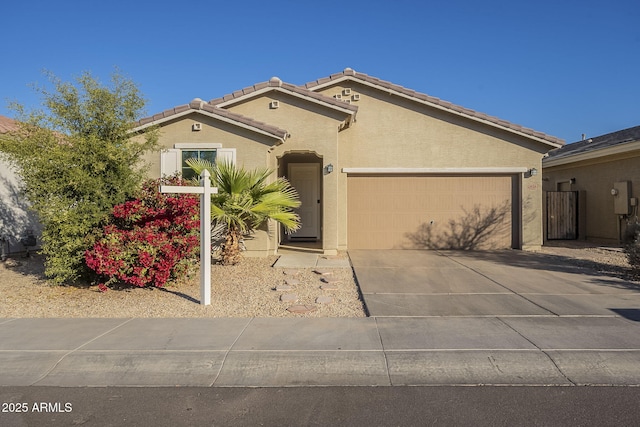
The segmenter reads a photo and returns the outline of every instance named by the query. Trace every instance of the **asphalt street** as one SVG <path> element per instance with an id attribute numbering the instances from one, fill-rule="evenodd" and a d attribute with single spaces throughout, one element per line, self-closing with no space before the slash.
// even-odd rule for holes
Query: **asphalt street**
<path id="1" fill-rule="evenodd" d="M 7 403 L 26 403 L 27 412 L 0 413 L 0 425 L 4 427 L 25 426 L 227 426 L 512 426 L 635 426 L 640 418 L 640 388 L 634 387 L 441 387 L 321 387 L 299 388 L 209 388 L 191 387 L 169 388 L 121 388 L 0 387 L 0 400 L 4 408 Z M 39 412 L 43 404 L 58 404 L 62 412 Z"/>

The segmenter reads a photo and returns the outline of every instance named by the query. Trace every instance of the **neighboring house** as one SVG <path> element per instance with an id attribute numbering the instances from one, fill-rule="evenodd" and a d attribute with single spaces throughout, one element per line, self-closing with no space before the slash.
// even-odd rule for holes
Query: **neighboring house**
<path id="1" fill-rule="evenodd" d="M 41 227 L 34 212 L 30 210 L 27 202 L 20 190 L 20 179 L 6 162 L 0 158 L 0 249 L 3 254 L 22 252 L 26 248 L 19 242 L 28 232 L 33 232 L 37 239 L 39 247 Z M 4 116 L 0 116 L 0 134 L 5 134 L 17 130 L 17 123 L 12 119 Z"/>
<path id="2" fill-rule="evenodd" d="M 207 102 L 199 99 L 141 120 L 136 129 L 141 130 L 154 125 L 160 127 L 160 144 L 165 149 L 161 155 L 149 156 L 152 177 L 187 170 L 182 161 L 193 156 L 233 160 L 246 168 L 267 167 L 289 179 L 300 195 L 302 228 L 291 235 L 285 235 L 272 224 L 245 241 L 248 250 L 252 255 L 274 253 L 280 245 L 314 245 L 328 254 L 347 249 L 416 248 L 507 248 L 538 249 L 542 243 L 542 213 L 541 159 L 548 151 L 563 145 L 562 140 L 518 125 L 446 102 L 347 68 L 342 72 L 299 86 L 283 82 L 277 77 Z"/>
<path id="3" fill-rule="evenodd" d="M 624 239 L 627 225 L 638 221 L 638 197 L 640 197 L 640 125 L 631 128 L 579 141 L 550 152 L 543 160 L 543 189 L 548 192 L 565 191 L 577 191 L 580 205 L 577 221 L 579 229 L 583 232 L 574 237 L 581 239 L 600 240 L 616 243 Z"/>

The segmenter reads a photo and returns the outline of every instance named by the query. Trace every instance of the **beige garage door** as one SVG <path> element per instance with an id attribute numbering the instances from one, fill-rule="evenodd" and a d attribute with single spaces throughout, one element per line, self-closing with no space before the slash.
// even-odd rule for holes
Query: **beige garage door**
<path id="1" fill-rule="evenodd" d="M 512 229 L 515 224 L 512 203 L 516 179 L 512 176 L 369 176 L 353 175 L 348 177 L 348 249 L 409 249 L 420 248 L 443 249 L 497 249 L 514 247 L 514 234 Z"/>

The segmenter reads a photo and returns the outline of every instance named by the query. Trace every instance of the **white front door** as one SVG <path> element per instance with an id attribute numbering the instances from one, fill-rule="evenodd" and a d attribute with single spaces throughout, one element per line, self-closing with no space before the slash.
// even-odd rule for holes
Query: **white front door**
<path id="1" fill-rule="evenodd" d="M 295 238 L 320 239 L 320 164 L 316 163 L 290 163 L 288 173 L 289 180 L 291 184 L 297 191 L 302 205 L 296 210 L 301 220 L 301 228 L 289 236 Z"/>

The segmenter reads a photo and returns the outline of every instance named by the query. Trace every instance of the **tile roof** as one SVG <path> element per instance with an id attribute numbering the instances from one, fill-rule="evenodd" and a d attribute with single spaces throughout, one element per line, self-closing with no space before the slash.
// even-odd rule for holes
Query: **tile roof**
<path id="1" fill-rule="evenodd" d="M 247 98 L 259 93 L 273 89 L 285 92 L 336 108 L 348 113 L 354 119 L 358 109 L 356 105 L 350 104 L 338 99 L 319 94 L 316 90 L 347 79 L 353 79 L 369 85 L 398 93 L 414 100 L 482 122 L 541 141 L 555 147 L 560 147 L 565 144 L 562 139 L 518 125 L 502 119 L 462 107 L 446 101 L 361 73 L 357 72 L 349 67 L 341 72 L 299 86 L 287 83 L 276 77 L 272 77 L 269 81 L 258 83 L 218 98 L 211 99 L 207 104 L 196 97 L 191 103 L 172 108 L 156 115 L 142 119 L 138 123 L 138 127 L 164 120 L 191 110 L 195 111 L 199 110 L 220 116 L 244 125 L 250 126 L 278 137 L 282 140 L 288 136 L 288 132 L 275 127 L 223 109 L 228 105 Z"/>
<path id="2" fill-rule="evenodd" d="M 267 90 L 271 88 L 277 89 L 304 97 L 317 102 L 327 104 L 356 114 L 358 107 L 340 100 L 322 95 L 302 87 L 287 83 L 276 77 L 272 77 L 269 81 L 256 84 L 224 96 L 219 98 L 212 99 L 209 103 L 213 105 L 217 105 L 226 104 L 232 101 L 242 99 L 254 93 L 265 89 Z"/>
<path id="3" fill-rule="evenodd" d="M 18 130 L 18 126 L 16 121 L 8 117 L 0 115 L 0 134 L 5 133 L 6 133 Z"/>
<path id="4" fill-rule="evenodd" d="M 631 128 L 626 129 L 595 137 L 565 145 L 565 146 L 549 152 L 548 156 L 543 160 L 547 161 L 564 158 L 592 151 L 603 149 L 630 142 L 636 141 L 640 141 L 640 126 L 636 126 Z"/>
<path id="5" fill-rule="evenodd" d="M 476 120 L 484 121 L 497 126 L 545 141 L 556 147 L 564 145 L 564 141 L 562 139 L 515 124 L 492 116 L 459 106 L 449 102 L 380 79 L 356 71 L 347 67 L 344 71 L 307 83 L 303 86 L 308 89 L 312 90 L 321 88 L 346 79 L 353 79 L 402 94 L 419 101 L 451 111 Z"/>
<path id="6" fill-rule="evenodd" d="M 174 116 L 187 114 L 191 112 L 202 112 L 250 127 L 271 135 L 281 140 L 285 139 L 290 135 L 287 131 L 271 125 L 269 125 L 239 114 L 233 113 L 229 111 L 207 103 L 197 97 L 189 103 L 175 107 L 149 117 L 143 118 L 136 123 L 136 128 L 154 124 L 160 121 L 170 120 Z"/>

